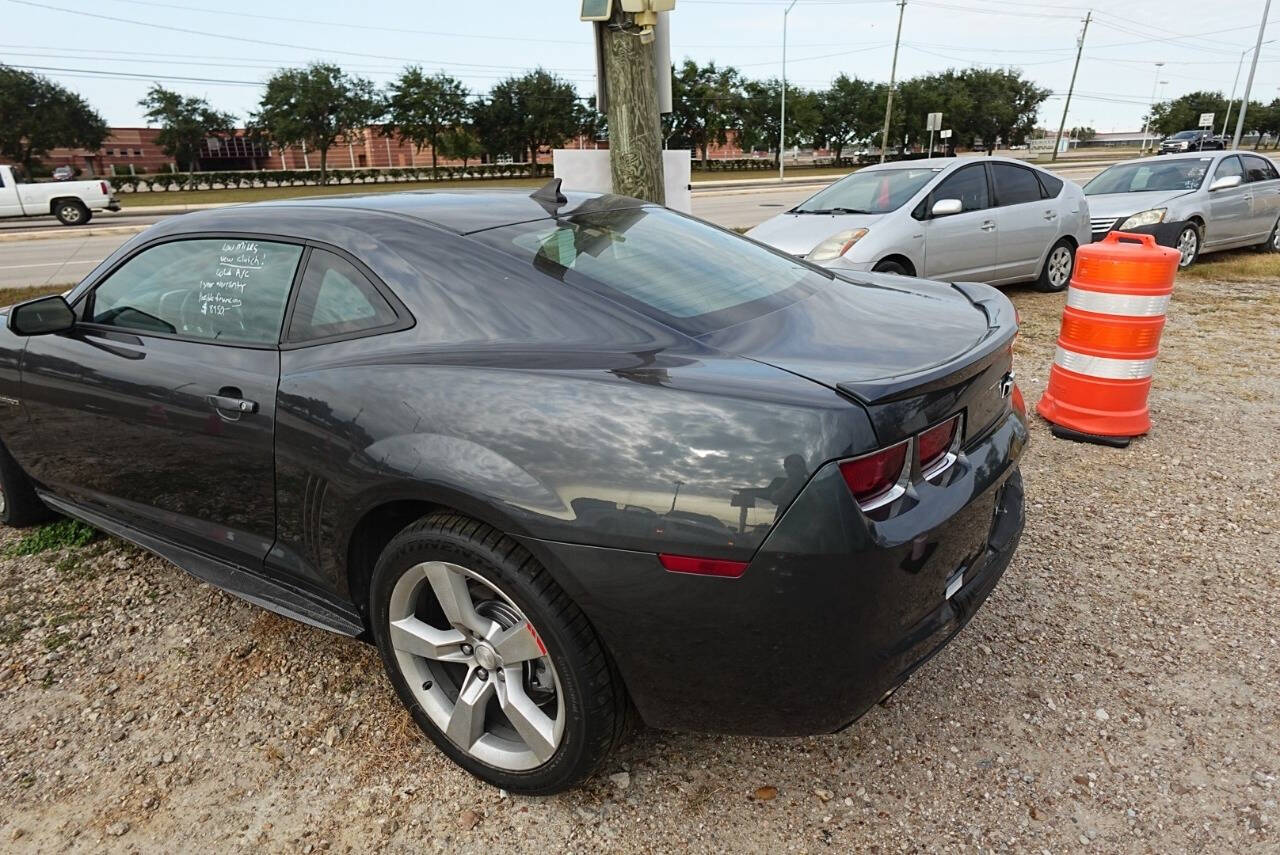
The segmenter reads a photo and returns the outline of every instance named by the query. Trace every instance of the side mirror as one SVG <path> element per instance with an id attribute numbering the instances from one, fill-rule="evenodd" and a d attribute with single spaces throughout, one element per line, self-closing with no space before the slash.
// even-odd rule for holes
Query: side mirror
<path id="1" fill-rule="evenodd" d="M 27 336 L 50 334 L 68 331 L 73 328 L 76 320 L 74 311 L 62 295 L 51 295 L 20 303 L 10 308 L 7 320 L 8 329 L 16 335 Z"/>
<path id="2" fill-rule="evenodd" d="M 1215 179 L 1208 188 L 1210 192 L 1237 187 L 1242 183 L 1242 176 L 1238 175 L 1230 175 Z"/>
<path id="3" fill-rule="evenodd" d="M 950 199 L 941 199 L 935 202 L 931 210 L 931 215 L 937 217 L 948 216 L 961 213 L 964 209 L 961 200 L 952 198 Z"/>

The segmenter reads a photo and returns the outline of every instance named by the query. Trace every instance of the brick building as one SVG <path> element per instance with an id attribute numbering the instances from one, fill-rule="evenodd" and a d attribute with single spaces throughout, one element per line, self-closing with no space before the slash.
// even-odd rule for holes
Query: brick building
<path id="1" fill-rule="evenodd" d="M 111 128 L 109 137 L 97 151 L 61 148 L 52 150 L 44 161 L 47 168 L 70 164 L 90 176 L 131 173 L 152 174 L 173 169 L 177 164 L 156 144 L 157 128 Z M 295 145 L 284 150 L 269 148 L 246 137 L 242 129 L 230 136 L 210 138 L 198 164 L 198 171 L 240 170 L 319 169 L 319 152 Z M 328 166 L 332 169 L 350 169 L 427 167 L 431 166 L 431 147 L 419 151 L 393 137 L 383 136 L 377 126 L 366 129 L 349 143 L 341 143 L 329 149 Z M 738 158 L 752 155 L 743 152 L 732 135 L 726 145 L 713 145 L 708 153 L 712 159 Z M 608 148 L 608 142 L 582 137 L 564 143 L 568 148 Z M 462 166 L 461 160 L 439 157 L 438 166 Z M 538 158 L 540 162 L 551 162 L 550 150 L 542 150 Z"/>

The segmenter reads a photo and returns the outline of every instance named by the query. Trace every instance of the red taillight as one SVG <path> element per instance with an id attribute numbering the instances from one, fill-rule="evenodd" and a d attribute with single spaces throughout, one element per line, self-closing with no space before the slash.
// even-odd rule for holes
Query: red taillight
<path id="1" fill-rule="evenodd" d="M 107 182 L 100 182 L 101 193 L 104 195 L 109 195 L 109 188 Z"/>
<path id="2" fill-rule="evenodd" d="M 904 470 L 909 449 L 909 442 L 903 441 L 891 447 L 840 463 L 839 467 L 848 487 L 856 500 L 864 505 L 886 494 L 897 484 Z"/>
<path id="3" fill-rule="evenodd" d="M 748 562 L 735 561 L 666 554 L 659 554 L 659 559 L 664 568 L 672 572 L 732 578 L 739 578 L 748 566 Z"/>
<path id="4" fill-rule="evenodd" d="M 952 446 L 959 423 L 959 417 L 957 416 L 921 433 L 918 438 L 919 457 L 922 471 L 927 473 L 930 467 L 940 461 Z"/>
<path id="5" fill-rule="evenodd" d="M 1019 388 L 1014 384 L 1011 395 L 1013 408 L 1026 420 L 1026 407 L 1024 398 Z"/>

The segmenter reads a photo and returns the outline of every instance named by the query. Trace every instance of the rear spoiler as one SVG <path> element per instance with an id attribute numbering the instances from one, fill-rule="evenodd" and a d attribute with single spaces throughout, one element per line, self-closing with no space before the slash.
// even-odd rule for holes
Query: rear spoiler
<path id="1" fill-rule="evenodd" d="M 969 350 L 948 361 L 924 370 L 898 376 L 838 383 L 836 389 L 866 405 L 886 403 L 902 398 L 911 397 L 954 386 L 984 371 L 993 357 L 1011 346 L 1018 329 L 1015 309 L 1007 297 L 997 289 L 981 283 L 958 282 L 951 285 L 987 316 L 988 332 Z"/>

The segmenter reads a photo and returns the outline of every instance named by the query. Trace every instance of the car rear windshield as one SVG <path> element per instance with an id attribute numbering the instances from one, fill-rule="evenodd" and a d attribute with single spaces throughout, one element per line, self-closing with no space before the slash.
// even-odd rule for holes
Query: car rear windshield
<path id="1" fill-rule="evenodd" d="M 1084 187 L 1084 194 L 1089 195 L 1157 191 L 1188 191 L 1198 189 L 1201 185 L 1213 158 L 1199 158 L 1124 164 L 1113 166 L 1098 175 Z"/>
<path id="2" fill-rule="evenodd" d="M 566 217 L 505 226 L 473 235 L 501 251 L 529 260 L 536 269 L 569 284 L 594 290 L 694 336 L 745 321 L 793 302 L 829 282 L 831 276 L 807 264 L 701 222 L 659 207 L 633 208 L 576 213 Z"/>
<path id="3" fill-rule="evenodd" d="M 940 168 L 910 168 L 869 170 L 855 173 L 824 189 L 792 210 L 797 213 L 859 213 L 880 214 L 895 210 L 907 202 L 932 179 L 940 173 Z"/>

